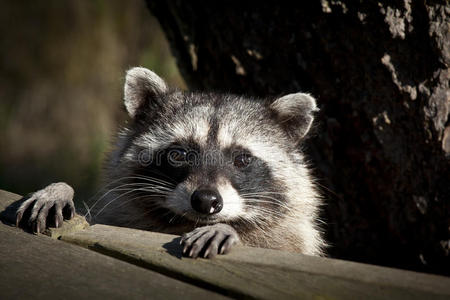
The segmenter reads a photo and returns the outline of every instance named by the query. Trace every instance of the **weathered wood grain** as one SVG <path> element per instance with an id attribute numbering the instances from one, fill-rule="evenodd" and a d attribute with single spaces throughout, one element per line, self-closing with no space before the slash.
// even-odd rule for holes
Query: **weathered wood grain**
<path id="1" fill-rule="evenodd" d="M 157 273 L 86 249 L 51 239 L 42 235 L 38 236 L 27 234 L 15 228 L 5 225 L 0 225 L 0 299 L 75 299 L 179 299 L 181 295 L 186 299 L 221 298 L 225 297 L 179 281 Z"/>
<path id="2" fill-rule="evenodd" d="M 212 260 L 183 258 L 178 236 L 102 225 L 94 225 L 87 229 L 62 236 L 62 240 L 76 244 L 178 278 L 196 285 L 206 287 L 234 297 L 246 297 L 264 299 L 295 298 L 367 299 L 448 299 L 450 295 L 450 278 L 424 274 L 325 258 L 307 256 L 291 253 L 272 250 L 246 247 L 237 247 L 229 254 Z"/>
<path id="3" fill-rule="evenodd" d="M 22 198 L 22 196 L 9 192 L 0 189 L 0 214 L 1 214 L 3 218 L 5 218 L 12 223 L 15 222 L 15 217 L 13 217 L 13 215 L 15 216 L 15 211 L 12 210 L 13 207 L 9 207 L 14 203 Z"/>

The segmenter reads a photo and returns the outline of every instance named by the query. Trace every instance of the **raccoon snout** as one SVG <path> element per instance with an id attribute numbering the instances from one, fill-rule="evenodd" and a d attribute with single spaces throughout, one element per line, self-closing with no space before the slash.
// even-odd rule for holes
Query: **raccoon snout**
<path id="1" fill-rule="evenodd" d="M 215 214 L 221 211 L 223 207 L 223 202 L 222 198 L 218 192 L 218 191 L 211 189 L 198 189 L 191 195 L 191 204 L 193 209 L 200 213 L 205 214 Z"/>

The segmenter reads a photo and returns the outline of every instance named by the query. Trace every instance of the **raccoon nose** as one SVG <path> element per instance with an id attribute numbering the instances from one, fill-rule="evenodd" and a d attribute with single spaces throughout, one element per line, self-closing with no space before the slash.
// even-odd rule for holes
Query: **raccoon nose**
<path id="1" fill-rule="evenodd" d="M 221 211 L 223 206 L 223 202 L 221 196 L 217 191 L 210 189 L 198 189 L 192 194 L 191 199 L 191 204 L 194 210 L 200 213 L 205 214 L 213 214 L 217 213 Z"/>

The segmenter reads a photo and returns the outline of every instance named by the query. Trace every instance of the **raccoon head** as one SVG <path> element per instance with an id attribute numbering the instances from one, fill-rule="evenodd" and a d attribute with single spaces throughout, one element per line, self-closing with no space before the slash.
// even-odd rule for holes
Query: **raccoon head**
<path id="1" fill-rule="evenodd" d="M 308 132 L 313 121 L 313 114 L 317 109 L 315 101 L 310 95 L 301 93 L 291 94 L 274 99 L 251 99 L 229 94 L 199 93 L 184 92 L 168 88 L 167 84 L 153 72 L 144 68 L 133 68 L 127 72 L 124 93 L 124 103 L 131 120 L 129 127 L 121 133 L 114 167 L 116 178 L 128 178 L 134 193 L 140 195 L 125 199 L 126 205 L 133 205 L 147 210 L 146 218 L 160 219 L 165 222 L 193 222 L 197 225 L 221 222 L 240 224 L 244 226 L 282 217 L 294 202 L 304 203 L 306 212 L 313 193 L 307 169 L 304 164 L 299 145 Z"/>

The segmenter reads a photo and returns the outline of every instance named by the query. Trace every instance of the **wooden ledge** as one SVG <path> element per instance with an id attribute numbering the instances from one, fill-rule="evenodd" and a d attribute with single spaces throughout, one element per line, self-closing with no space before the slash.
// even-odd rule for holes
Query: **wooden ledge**
<path id="1" fill-rule="evenodd" d="M 226 296 L 263 299 L 295 298 L 370 299 L 450 299 L 450 278 L 333 259 L 307 256 L 294 253 L 240 246 L 235 248 L 227 255 L 219 256 L 211 260 L 186 258 L 181 256 L 180 238 L 177 236 L 145 231 L 102 225 L 96 225 L 85 227 L 80 219 L 67 222 L 68 230 L 52 234 L 53 229 L 49 231 L 49 236 L 59 236 L 64 243 L 55 241 L 54 248 L 67 247 L 67 242 L 80 247 L 74 247 L 92 253 L 98 252 L 104 254 L 99 260 L 98 265 L 104 260 L 114 260 L 131 263 L 138 270 L 158 273 L 165 278 L 171 277 L 202 291 L 218 293 Z M 4 220 L 11 220 L 11 203 L 18 200 L 20 196 L 0 191 L 0 208 L 7 208 L 0 216 Z M 77 276 L 91 276 L 88 270 Z M 20 246 L 16 244 L 12 244 L 11 248 Z M 19 229 L 13 229 L 23 235 Z M 36 238 L 37 244 L 40 239 Z"/>

